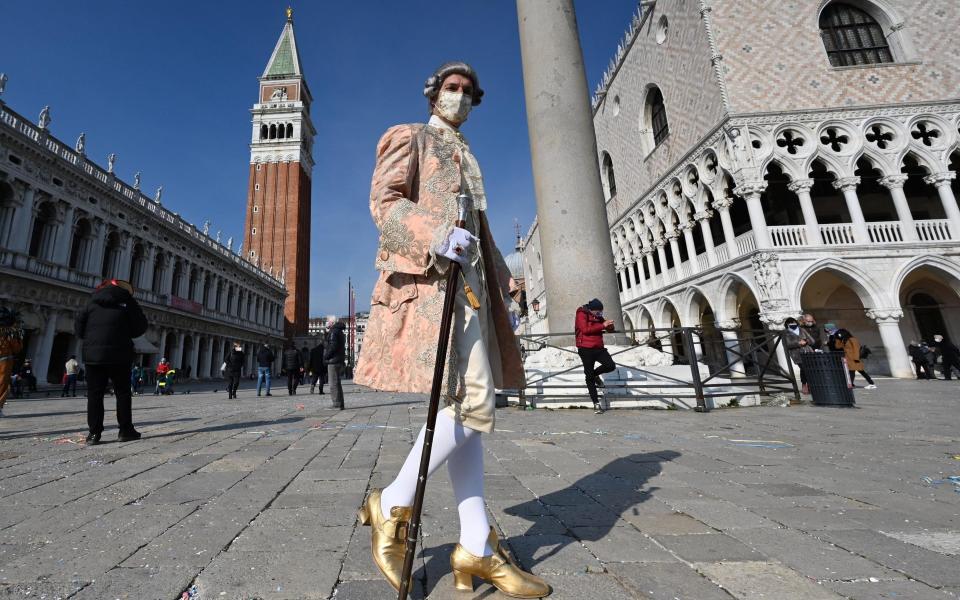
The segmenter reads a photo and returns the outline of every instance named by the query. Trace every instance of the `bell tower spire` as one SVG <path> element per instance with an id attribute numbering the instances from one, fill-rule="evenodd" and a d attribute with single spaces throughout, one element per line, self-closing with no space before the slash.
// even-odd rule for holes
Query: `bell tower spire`
<path id="1" fill-rule="evenodd" d="M 312 146 L 316 131 L 309 116 L 312 98 L 304 76 L 293 28 L 293 11 L 289 6 L 286 10 L 286 21 L 259 81 L 258 101 L 253 105 L 250 170 L 245 234 L 243 247 L 246 259 L 274 272 L 284 272 L 288 294 L 285 305 L 286 335 L 306 334 L 308 321 L 311 181 L 313 165 Z"/>

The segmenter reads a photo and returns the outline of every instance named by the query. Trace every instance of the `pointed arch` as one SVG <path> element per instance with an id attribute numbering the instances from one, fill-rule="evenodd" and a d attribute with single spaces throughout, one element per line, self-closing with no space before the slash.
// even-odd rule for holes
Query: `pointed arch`
<path id="1" fill-rule="evenodd" d="M 877 283 L 862 270 L 848 262 L 834 258 L 824 258 L 808 266 L 798 278 L 794 291 L 793 306 L 802 306 L 801 296 L 805 286 L 814 275 L 827 271 L 836 275 L 856 293 L 865 308 L 887 307 L 895 305 L 895 300 L 889 297 Z"/>

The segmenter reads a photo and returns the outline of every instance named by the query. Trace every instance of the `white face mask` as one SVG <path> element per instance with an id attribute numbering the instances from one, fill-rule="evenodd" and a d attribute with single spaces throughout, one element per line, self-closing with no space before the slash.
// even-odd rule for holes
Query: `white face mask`
<path id="1" fill-rule="evenodd" d="M 463 123 L 466 119 L 472 107 L 472 97 L 459 92 L 441 91 L 438 96 L 435 106 L 435 111 L 439 116 L 456 125 Z"/>

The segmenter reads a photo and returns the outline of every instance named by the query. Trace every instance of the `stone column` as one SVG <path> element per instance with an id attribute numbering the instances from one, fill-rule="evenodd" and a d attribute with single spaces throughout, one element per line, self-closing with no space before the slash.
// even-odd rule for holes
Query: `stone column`
<path id="1" fill-rule="evenodd" d="M 173 295 L 172 285 L 173 287 L 174 259 L 172 252 L 165 252 L 164 269 L 160 293 L 164 295 Z"/>
<path id="2" fill-rule="evenodd" d="M 101 220 L 97 220 L 97 232 L 94 247 L 88 258 L 88 262 L 86 268 L 86 272 L 100 276 L 102 272 L 102 267 L 103 263 L 107 231 L 107 226 L 105 222 Z"/>
<path id="3" fill-rule="evenodd" d="M 728 319 L 730 320 L 716 322 L 716 326 L 720 329 L 726 351 L 727 361 L 730 365 L 731 378 L 745 377 L 745 368 L 741 356 L 742 352 L 739 343 L 738 334 L 741 324 L 740 319 Z"/>
<path id="4" fill-rule="evenodd" d="M 189 355 L 187 358 L 187 364 L 190 366 L 191 378 L 195 379 L 199 378 L 198 369 L 199 339 L 199 336 L 195 333 L 191 334 L 192 343 Z"/>
<path id="5" fill-rule="evenodd" d="M 214 368 L 219 372 L 220 363 L 215 361 L 214 352 L 219 343 L 219 338 L 213 337 L 208 337 L 207 350 L 203 363 L 199 367 L 201 373 L 204 378 L 214 378 Z"/>
<path id="6" fill-rule="evenodd" d="M 696 248 L 692 232 L 695 223 L 688 221 L 681 225 L 688 257 L 689 271 L 688 276 L 698 272 Z"/>
<path id="7" fill-rule="evenodd" d="M 68 205 L 65 209 L 61 232 L 55 237 L 55 247 L 52 261 L 61 266 L 66 266 L 69 264 L 70 252 L 75 233 L 73 223 L 75 208 L 73 205 Z"/>
<path id="8" fill-rule="evenodd" d="M 796 194 L 799 200 L 805 224 L 807 245 L 813 246 L 822 244 L 818 223 L 810 192 L 814 183 L 814 179 L 799 179 L 788 184 L 788 189 Z"/>
<path id="9" fill-rule="evenodd" d="M 119 279 L 128 280 L 131 272 L 131 260 L 132 250 L 134 243 L 134 237 L 127 235 L 123 235 L 121 243 L 121 250 L 119 254 L 118 263 L 114 276 Z"/>
<path id="10" fill-rule="evenodd" d="M 671 230 L 665 234 L 670 246 L 670 251 L 674 266 L 673 269 L 675 276 L 675 280 L 681 279 L 684 276 L 680 259 L 679 244 L 678 245 L 679 232 L 675 230 Z"/>
<path id="11" fill-rule="evenodd" d="M 162 358 L 168 358 L 165 354 L 165 349 L 168 332 L 166 329 L 161 329 L 158 347 L 159 351 L 159 356 L 157 357 L 157 361 Z"/>
<path id="12" fill-rule="evenodd" d="M 35 374 L 38 384 L 46 384 L 51 360 L 51 356 L 59 313 L 53 310 L 50 310 L 46 319 L 40 341 L 33 359 Z"/>
<path id="13" fill-rule="evenodd" d="M 153 289 L 153 282 L 155 271 L 156 256 L 157 250 L 156 246 L 151 244 L 147 253 L 144 266 L 141 270 L 140 281 L 133 284 L 142 289 L 147 289 L 155 294 L 160 291 Z"/>
<path id="14" fill-rule="evenodd" d="M 665 249 L 666 241 L 664 238 L 659 238 L 654 241 L 654 245 L 656 250 L 659 262 L 661 268 L 660 279 L 661 286 L 668 282 L 669 282 L 667 266 L 666 253 Z"/>
<path id="15" fill-rule="evenodd" d="M 725 244 L 728 249 L 728 256 L 732 258 L 738 255 L 738 251 L 735 241 L 735 236 L 731 218 L 729 213 L 729 209 L 732 204 L 732 198 L 725 197 L 714 200 L 713 206 L 719 213 L 725 240 Z"/>
<path id="16" fill-rule="evenodd" d="M 866 225 L 857 194 L 856 189 L 861 181 L 861 177 L 845 177 L 837 179 L 833 183 L 833 187 L 838 190 L 842 191 L 852 220 L 854 241 L 858 244 L 869 244 L 870 240 Z"/>
<path id="17" fill-rule="evenodd" d="M 527 114 L 542 252 L 549 327 L 554 332 L 569 331 L 571 319 L 585 298 L 598 297 L 605 305 L 605 312 L 622 331 L 622 311 L 615 275 L 613 254 L 609 244 L 595 242 L 609 238 L 609 227 L 601 184 L 595 134 L 573 0 L 517 0 L 517 6 Z M 568 339 L 552 342 L 562 345 L 572 340 Z"/>
<path id="18" fill-rule="evenodd" d="M 925 182 L 936 187 L 944 208 L 945 213 L 950 223 L 951 238 L 955 240 L 960 239 L 960 206 L 959 208 L 950 183 L 956 178 L 956 173 L 949 171 L 948 172 L 938 173 L 930 175 L 924 178 Z"/>
<path id="19" fill-rule="evenodd" d="M 11 237 L 9 245 L 10 249 L 16 252 L 27 253 L 29 249 L 30 237 L 32 231 L 34 206 L 35 204 L 35 192 L 34 188 L 28 187 L 24 190 L 22 201 L 19 207 L 17 207 L 11 230 Z"/>
<path id="20" fill-rule="evenodd" d="M 707 209 L 694 214 L 694 218 L 699 225 L 705 243 L 706 253 L 708 257 L 708 265 L 715 266 L 718 262 L 715 249 L 715 244 L 709 220 L 712 215 L 712 211 Z"/>
<path id="21" fill-rule="evenodd" d="M 734 192 L 744 198 L 746 203 L 753 233 L 757 249 L 768 249 L 772 247 L 768 229 L 766 224 L 761 201 L 761 195 L 768 185 L 764 182 L 751 182 L 737 187 Z"/>
<path id="22" fill-rule="evenodd" d="M 890 191 L 891 197 L 895 207 L 900 225 L 901 234 L 904 241 L 914 241 L 918 239 L 916 227 L 909 204 L 903 191 L 903 186 L 908 179 L 908 175 L 894 175 L 881 178 L 879 182 Z"/>
<path id="23" fill-rule="evenodd" d="M 890 372 L 894 377 L 911 379 L 915 376 L 899 326 L 899 321 L 903 316 L 902 310 L 898 308 L 892 309 L 866 309 L 866 316 L 876 322 L 887 357 Z"/>
<path id="24" fill-rule="evenodd" d="M 644 283 L 644 293 L 656 289 L 656 282 L 653 269 L 652 248 L 645 247 L 641 249 L 640 259 L 644 263 L 639 267 L 640 271 L 640 278 Z M 650 279 L 645 279 L 643 266 L 646 265 L 646 270 L 650 275 Z"/>
<path id="25" fill-rule="evenodd" d="M 185 338 L 185 332 L 176 332 L 176 337 L 177 335 L 175 346 L 173 349 L 173 356 L 169 358 L 174 369 L 180 371 L 183 365 L 183 354 Z"/>

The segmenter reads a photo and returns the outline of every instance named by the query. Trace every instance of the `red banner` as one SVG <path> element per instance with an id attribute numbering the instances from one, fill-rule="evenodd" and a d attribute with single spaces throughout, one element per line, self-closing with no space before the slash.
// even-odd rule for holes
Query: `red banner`
<path id="1" fill-rule="evenodd" d="M 201 314 L 203 308 L 201 304 L 190 300 L 171 295 L 169 305 L 173 308 L 196 314 Z"/>

